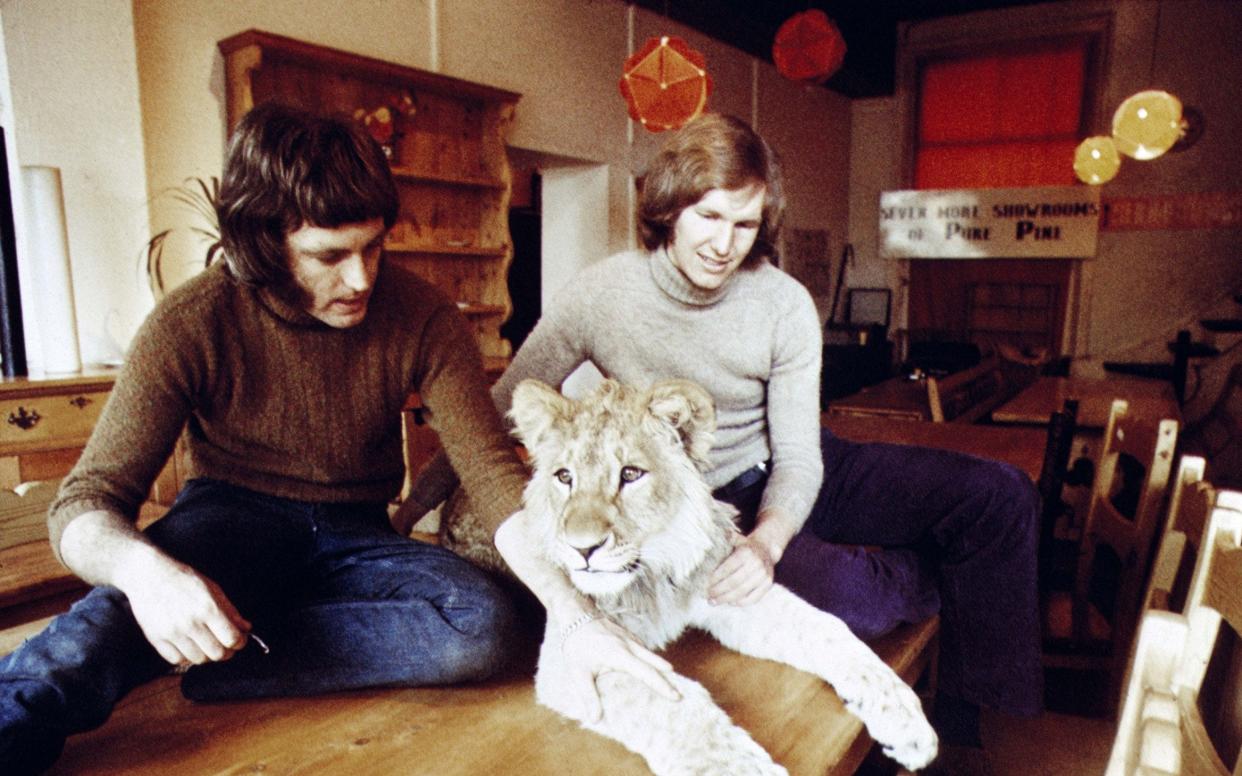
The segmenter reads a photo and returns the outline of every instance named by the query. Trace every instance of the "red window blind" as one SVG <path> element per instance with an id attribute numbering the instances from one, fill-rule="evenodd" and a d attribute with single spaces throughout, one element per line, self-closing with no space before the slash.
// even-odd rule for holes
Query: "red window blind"
<path id="1" fill-rule="evenodd" d="M 916 147 L 915 188 L 970 188 L 1071 185 L 1075 182 L 1071 161 L 1079 139 L 1086 64 L 1086 41 L 1073 40 L 1028 47 L 1009 52 L 926 61 L 921 70 Z"/>

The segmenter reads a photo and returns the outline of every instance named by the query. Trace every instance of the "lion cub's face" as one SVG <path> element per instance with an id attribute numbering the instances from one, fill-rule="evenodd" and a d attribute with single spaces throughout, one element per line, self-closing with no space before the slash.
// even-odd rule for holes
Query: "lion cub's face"
<path id="1" fill-rule="evenodd" d="M 580 401 L 570 400 L 539 381 L 526 380 L 515 389 L 510 415 L 534 462 L 534 473 L 525 493 L 525 507 L 539 516 L 548 554 L 566 569 L 575 585 L 589 595 L 616 595 L 646 573 L 675 575 L 701 554 L 704 530 L 690 521 L 706 520 L 705 510 L 688 508 L 710 501 L 710 493 L 697 467 L 703 464 L 714 428 L 714 412 L 710 396 L 697 385 L 684 381 L 665 381 L 643 391 L 606 380 L 594 393 Z"/>

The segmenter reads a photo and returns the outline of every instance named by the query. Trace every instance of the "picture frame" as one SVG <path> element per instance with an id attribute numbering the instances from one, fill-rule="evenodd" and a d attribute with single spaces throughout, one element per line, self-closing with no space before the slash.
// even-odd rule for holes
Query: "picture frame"
<path id="1" fill-rule="evenodd" d="M 879 325 L 887 329 L 890 323 L 891 289 L 887 288 L 850 288 L 847 292 L 846 320 L 850 326 L 866 326 Z"/>

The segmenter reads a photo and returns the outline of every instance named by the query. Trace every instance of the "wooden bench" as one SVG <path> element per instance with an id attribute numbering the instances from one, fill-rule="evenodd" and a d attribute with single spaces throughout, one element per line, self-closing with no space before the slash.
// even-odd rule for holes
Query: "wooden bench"
<path id="1" fill-rule="evenodd" d="M 618 744 L 582 729 L 535 703 L 532 677 L 538 637 L 534 633 L 515 647 L 520 654 L 510 672 L 486 683 L 448 688 L 381 689 L 316 697 L 198 705 L 181 697 L 178 678 L 170 675 L 143 686 L 124 698 L 104 727 L 71 738 L 51 774 L 181 774 L 253 772 L 339 774 L 432 773 L 445 776 L 490 773 L 561 774 L 570 762 L 579 773 L 647 774 L 644 761 Z M 835 692 L 818 678 L 793 668 L 730 651 L 700 632 L 691 631 L 664 653 L 679 671 L 700 681 L 732 717 L 793 774 L 844 776 L 855 772 L 873 746 L 859 720 L 845 710 Z M 6 654 L 40 631 L 85 590 L 85 586 L 57 562 L 45 538 L 0 549 L 0 655 Z M 879 656 L 912 685 L 930 669 L 936 652 L 939 620 L 935 618 L 900 628 L 872 644 Z M 141 523 L 157 519 L 165 507 L 148 503 Z"/>
<path id="2" fill-rule="evenodd" d="M 1006 378 L 998 357 L 990 357 L 975 366 L 940 378 L 929 376 L 926 381 L 928 402 L 932 421 L 939 422 L 972 423 L 983 419 L 1008 398 Z"/>
<path id="3" fill-rule="evenodd" d="M 170 675 L 138 688 L 123 700 L 103 727 L 71 738 L 51 774 L 181 774 L 253 772 L 339 774 L 433 773 L 442 776 L 490 773 L 564 774 L 567 761 L 579 773 L 646 774 L 646 763 L 620 745 L 578 727 L 535 703 L 532 676 L 539 635 L 531 632 L 517 645 L 513 668 L 500 677 L 484 683 L 449 688 L 379 689 L 314 697 L 197 705 L 180 696 L 178 677 Z M 873 746 L 858 719 L 846 711 L 833 690 L 816 677 L 787 666 L 734 653 L 699 631 L 690 631 L 664 653 L 679 671 L 701 682 L 733 719 L 746 728 L 792 774 L 843 776 L 855 772 Z M 903 626 L 872 644 L 878 655 L 911 685 L 930 672 L 936 654 L 939 619 Z M 44 544 L 44 553 L 31 553 L 23 568 L 47 567 L 44 592 L 61 591 L 41 597 L 55 609 L 0 630 L 0 654 L 5 654 L 36 633 L 82 589 L 63 580 L 64 573 Z"/>
<path id="4" fill-rule="evenodd" d="M 514 646 L 521 654 L 512 670 L 497 679 L 478 684 L 443 688 L 381 689 L 302 698 L 197 705 L 181 697 L 176 676 L 168 676 L 143 686 L 124 699 L 104 727 L 72 738 L 50 774 L 195 774 L 218 773 L 423 774 L 446 776 L 509 773 L 533 776 L 569 773 L 648 774 L 642 758 L 536 704 L 532 678 L 536 638 Z M 816 677 L 777 663 L 748 657 L 725 649 L 701 632 L 691 631 L 664 652 L 679 671 L 700 681 L 733 718 L 795 776 L 852 775 L 873 745 L 857 718 L 847 712 L 834 692 Z M 936 645 L 937 617 L 916 625 L 905 626 L 874 643 L 877 653 L 911 684 L 927 669 Z"/>
<path id="5" fill-rule="evenodd" d="M 535 703 L 532 676 L 538 638 L 533 634 L 515 647 L 518 655 L 511 670 L 490 682 L 450 688 L 382 689 L 305 698 L 195 705 L 180 695 L 178 678 L 170 675 L 140 687 L 123 700 L 103 727 L 71 738 L 50 774 L 181 774 L 254 772 L 343 774 L 432 773 L 445 776 L 487 773 L 561 774 L 570 762 L 575 773 L 646 774 L 643 760 L 612 741 L 582 729 Z M 841 776 L 854 773 L 872 749 L 872 742 L 859 720 L 845 710 L 835 692 L 818 678 L 784 665 L 737 654 L 699 632 L 690 632 L 664 652 L 677 670 L 701 682 L 731 716 L 793 774 Z M 6 654 L 43 628 L 86 588 L 54 559 L 45 537 L 0 549 L 0 655 Z M 936 654 L 939 619 L 902 627 L 871 644 L 881 658 L 912 685 L 929 672 Z M 165 508 L 149 503 L 141 522 L 157 519 Z"/>
<path id="6" fill-rule="evenodd" d="M 579 773 L 647 774 L 642 758 L 536 704 L 532 677 L 539 636 L 530 632 L 517 645 L 513 668 L 489 682 L 448 688 L 383 689 L 301 698 L 196 705 L 180 695 L 178 677 L 170 675 L 140 687 L 123 700 L 103 727 L 71 738 L 51 774 L 181 774 L 253 772 L 339 774 L 433 773 L 442 776 L 490 773 L 561 774 L 569 761 Z M 700 632 L 691 630 L 665 652 L 677 670 L 701 682 L 734 720 L 746 728 L 791 774 L 842 775 L 854 773 L 873 746 L 859 720 L 845 710 L 835 692 L 818 678 L 784 665 L 735 653 Z M 871 644 L 879 655 L 912 686 L 930 670 L 936 651 L 939 620 L 935 618 L 902 627 Z M 5 654 L 45 627 L 53 612 L 0 630 L 0 654 Z"/>
<path id="7" fill-rule="evenodd" d="M 306 698 L 195 705 L 180 695 L 178 678 L 170 675 L 140 687 L 123 700 L 103 727 L 71 738 L 51 774 L 183 774 L 252 772 L 338 774 L 432 773 L 445 776 L 488 773 L 559 774 L 569 769 L 579 773 L 647 774 L 642 759 L 609 740 L 582 729 L 535 703 L 532 676 L 538 638 L 533 634 L 515 647 L 518 655 L 511 670 L 490 682 L 450 688 L 382 689 Z M 835 692 L 818 678 L 783 665 L 738 654 L 692 630 L 664 653 L 679 671 L 703 683 L 722 707 L 794 775 L 852 775 L 873 747 L 859 720 L 845 710 Z M 39 631 L 86 588 L 54 559 L 45 537 L 0 549 L 0 656 Z M 881 657 L 911 685 L 930 670 L 936 652 L 939 620 L 903 626 L 871 645 Z M 148 504 L 142 522 L 158 518 L 164 508 Z"/>

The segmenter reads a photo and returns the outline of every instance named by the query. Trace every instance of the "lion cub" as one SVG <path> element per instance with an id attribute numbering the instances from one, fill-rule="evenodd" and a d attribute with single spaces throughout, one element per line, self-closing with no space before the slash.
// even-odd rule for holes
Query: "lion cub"
<path id="1" fill-rule="evenodd" d="M 731 550 L 734 508 L 715 500 L 701 473 L 715 430 L 713 400 L 698 384 L 668 380 L 643 391 L 608 380 L 582 401 L 572 401 L 541 382 L 526 380 L 515 389 L 510 415 L 533 463 L 533 475 L 524 493 L 524 506 L 539 531 L 542 548 L 599 610 L 654 650 L 669 644 L 689 626 L 705 630 L 727 646 L 749 655 L 783 662 L 827 680 L 886 753 L 909 769 L 920 769 L 936 756 L 937 739 L 914 692 L 835 616 L 820 611 L 777 584 L 754 606 L 709 606 L 705 594 L 710 573 Z M 674 677 L 681 700 L 669 701 L 624 674 L 608 673 L 597 681 L 604 712 L 599 723 L 578 718 L 565 690 L 565 666 L 560 634 L 548 626 L 535 675 L 538 701 L 641 754 L 655 774 L 786 774 L 746 732 L 732 723 L 701 685 L 683 676 Z M 441 528 L 445 544 L 485 565 L 506 570 L 490 541 L 469 526 L 468 511 L 450 502 Z"/>

